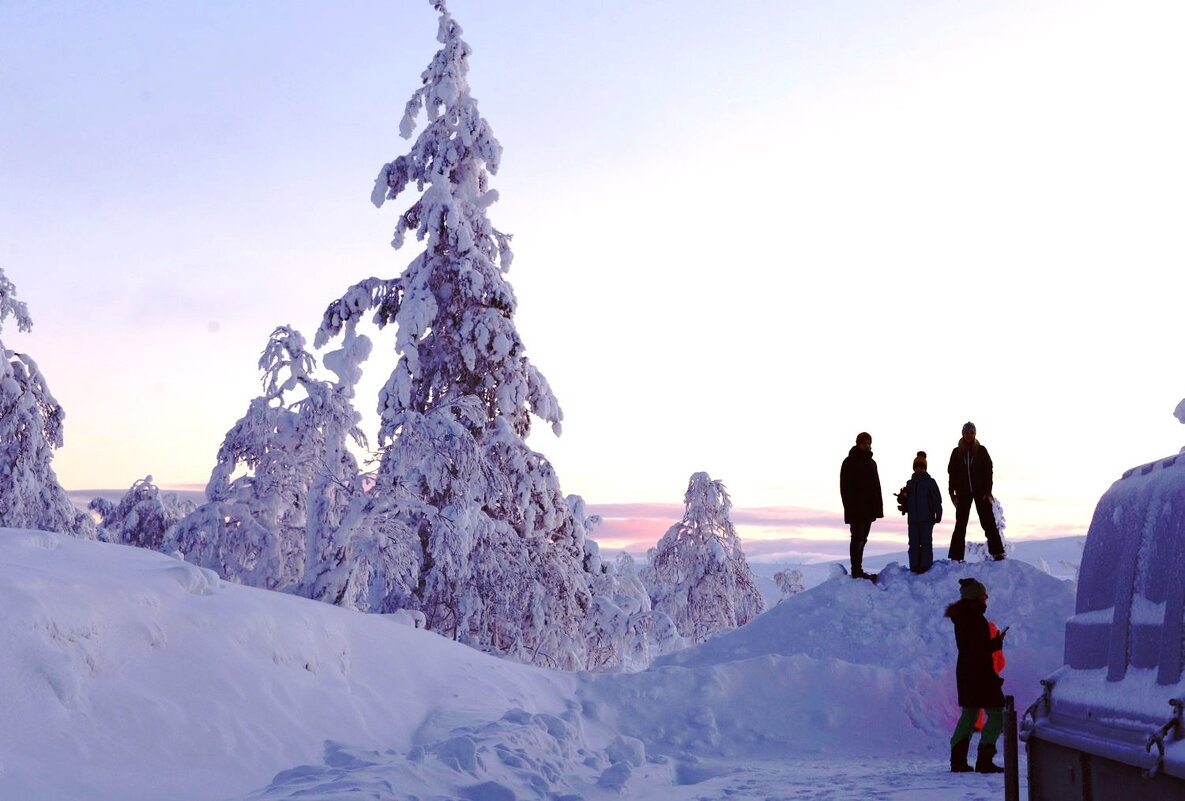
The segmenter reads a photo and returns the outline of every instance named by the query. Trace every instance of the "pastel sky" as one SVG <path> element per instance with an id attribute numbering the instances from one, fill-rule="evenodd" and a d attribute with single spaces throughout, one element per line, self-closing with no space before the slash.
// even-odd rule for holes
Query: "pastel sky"
<path id="1" fill-rule="evenodd" d="M 939 482 L 963 421 L 974 420 L 996 463 L 996 486 L 1014 539 L 1085 532 L 1098 497 L 1124 469 L 1178 451 L 1185 435 L 1171 411 L 1185 393 L 1181 346 L 1185 200 L 1185 107 L 1179 102 L 1185 5 L 1175 2 L 834 2 L 830 0 L 607 0 L 591 3 L 449 1 L 471 47 L 471 89 L 504 149 L 491 220 L 514 237 L 518 331 L 565 408 L 562 437 L 538 425 L 529 442 L 553 462 L 564 486 L 607 517 L 600 536 L 615 546 L 653 542 L 678 516 L 689 475 L 702 469 L 727 484 L 746 548 L 773 556 L 844 535 L 837 495 L 839 465 L 859 430 L 871 431 L 891 518 L 873 528 L 873 547 L 901 547 L 903 527 L 888 493 L 906 481 L 914 451 L 926 449 Z M 379 166 L 404 151 L 397 121 L 435 47 L 436 17 L 425 0 L 88 2 L 0 2 L 0 262 L 35 318 L 31 334 L 4 328 L 4 344 L 35 357 L 67 412 L 66 439 L 54 466 L 67 489 L 123 488 L 148 473 L 165 486 L 204 485 L 221 438 L 260 390 L 256 361 L 271 329 L 289 323 L 311 336 L 327 303 L 359 278 L 396 275 L 418 250 L 388 247 L 400 203 L 375 210 L 367 200 Z M 376 392 L 394 365 L 393 332 L 378 333 L 358 402 L 373 429 Z"/>

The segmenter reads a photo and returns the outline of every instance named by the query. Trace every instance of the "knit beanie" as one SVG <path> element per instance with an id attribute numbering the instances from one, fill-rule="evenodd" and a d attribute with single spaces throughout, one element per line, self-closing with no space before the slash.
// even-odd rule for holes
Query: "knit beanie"
<path id="1" fill-rule="evenodd" d="M 987 597 L 987 590 L 984 584 L 973 578 L 964 578 L 959 580 L 960 588 L 960 595 L 962 599 L 981 599 Z"/>
<path id="2" fill-rule="evenodd" d="M 913 463 L 913 468 L 921 467 L 923 470 L 927 469 L 927 454 L 923 451 L 918 451 Z"/>

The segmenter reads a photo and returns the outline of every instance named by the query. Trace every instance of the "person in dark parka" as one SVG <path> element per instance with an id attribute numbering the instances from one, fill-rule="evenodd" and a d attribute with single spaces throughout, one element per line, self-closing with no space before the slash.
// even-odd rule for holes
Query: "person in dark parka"
<path id="1" fill-rule="evenodd" d="M 908 532 L 908 558 L 910 571 L 919 574 L 927 572 L 933 564 L 933 547 L 932 534 L 934 526 L 942 520 L 942 498 L 938 483 L 927 473 L 927 459 L 925 451 L 918 451 L 913 463 L 913 475 L 905 485 Z"/>
<path id="2" fill-rule="evenodd" d="M 883 517 L 882 491 L 876 462 L 872 459 L 871 436 L 865 431 L 857 435 L 855 446 L 850 449 L 848 457 L 842 461 L 840 476 L 840 489 L 844 512 L 844 522 L 848 524 L 851 532 L 850 555 L 852 577 L 876 579 L 872 574 L 865 573 L 862 567 L 862 556 L 873 521 Z"/>
<path id="3" fill-rule="evenodd" d="M 958 649 L 956 672 L 958 703 L 961 708 L 961 716 L 951 738 L 951 772 L 966 772 L 974 769 L 966 762 L 972 734 L 981 708 L 985 710 L 987 719 L 981 733 L 974 770 L 981 773 L 998 773 L 1003 771 L 991 761 L 996 753 L 996 742 L 1003 725 L 1002 711 L 1005 701 L 1002 689 L 1003 679 L 996 673 L 992 654 L 1003 649 L 1004 631 L 993 637 L 985 615 L 988 595 L 986 587 L 974 578 L 960 579 L 960 600 L 948 606 L 944 615 L 952 620 Z"/>
<path id="4" fill-rule="evenodd" d="M 965 538 L 971 507 L 974 506 L 987 540 L 989 553 L 994 560 L 1004 559 L 1004 548 L 992 508 L 993 474 L 993 464 L 987 449 L 977 441 L 975 424 L 968 422 L 962 427 L 962 438 L 952 452 L 948 465 L 948 487 L 951 500 L 955 508 L 955 523 L 947 558 L 956 561 L 963 561 L 965 554 Z"/>

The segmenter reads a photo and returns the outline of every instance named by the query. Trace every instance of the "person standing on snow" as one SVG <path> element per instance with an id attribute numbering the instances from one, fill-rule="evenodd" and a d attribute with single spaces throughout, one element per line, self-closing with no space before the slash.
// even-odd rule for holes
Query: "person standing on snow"
<path id="1" fill-rule="evenodd" d="M 997 673 L 993 658 L 995 652 L 1001 651 L 1007 628 L 992 637 L 985 615 L 988 596 L 986 587 L 974 578 L 960 579 L 960 600 L 948 606 L 944 615 L 953 621 L 958 654 L 956 673 L 957 690 L 961 716 L 951 737 L 950 772 L 1000 773 L 1004 771 L 992 762 L 996 752 L 996 742 L 1003 725 L 1002 711 L 1005 701 L 1002 690 L 1003 680 Z M 986 712 L 986 722 L 981 732 L 974 769 L 967 762 L 970 741 L 981 709 Z"/>
<path id="2" fill-rule="evenodd" d="M 932 534 L 934 526 L 940 522 L 942 517 L 942 505 L 941 492 L 937 483 L 927 472 L 927 459 L 925 451 L 918 451 L 913 463 L 913 475 L 905 486 L 908 533 L 908 557 L 910 571 L 919 574 L 927 572 L 933 563 L 933 547 Z"/>
<path id="3" fill-rule="evenodd" d="M 883 517 L 882 494 L 878 471 L 871 449 L 872 437 L 865 431 L 857 435 L 855 446 L 850 449 L 848 457 L 842 461 L 840 476 L 840 490 L 844 511 L 844 522 L 849 525 L 851 533 L 850 553 L 851 575 L 855 578 L 868 578 L 875 581 L 875 575 L 865 573 L 862 567 L 863 553 L 873 521 Z"/>
<path id="4" fill-rule="evenodd" d="M 975 424 L 968 422 L 962 427 L 962 438 L 952 452 L 948 466 L 949 492 L 952 503 L 955 507 L 955 524 L 948 553 L 949 560 L 964 561 L 966 532 L 972 505 L 974 505 L 987 540 L 989 553 L 994 560 L 1004 559 L 1004 548 L 992 508 L 993 466 L 989 452 L 977 441 Z"/>

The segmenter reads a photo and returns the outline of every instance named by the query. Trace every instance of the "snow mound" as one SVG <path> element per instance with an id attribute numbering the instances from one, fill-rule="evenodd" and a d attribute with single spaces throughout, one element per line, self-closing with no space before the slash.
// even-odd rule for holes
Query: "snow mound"
<path id="1" fill-rule="evenodd" d="M 673 665 L 697 667 L 770 655 L 805 655 L 819 659 L 835 658 L 852 663 L 899 669 L 906 668 L 934 673 L 952 665 L 957 655 L 951 625 L 944 615 L 947 605 L 958 600 L 958 579 L 971 576 L 984 583 L 989 592 L 987 618 L 1001 627 L 1011 626 L 1005 646 L 1011 673 L 1029 651 L 1052 651 L 1056 656 L 1055 667 L 1060 666 L 1064 647 L 1064 623 L 1074 611 L 1074 586 L 1020 561 L 959 563 L 942 560 L 927 573 L 917 576 L 898 564 L 890 564 L 880 572 L 877 583 L 838 576 L 784 601 L 746 626 L 723 634 L 701 645 L 656 659 L 655 666 Z"/>
<path id="2" fill-rule="evenodd" d="M 989 618 L 1009 625 L 1005 689 L 1022 705 L 1039 690 L 1038 680 L 1060 666 L 1064 622 L 1072 610 L 1072 587 L 1020 562 L 957 565 L 943 562 L 920 578 L 890 564 L 878 584 L 836 577 L 785 601 L 747 625 L 635 674 L 573 674 L 544 670 L 492 657 L 386 616 L 366 615 L 289 595 L 217 581 L 205 571 L 157 552 L 32 531 L 0 529 L 0 704 L 22 726 L 0 727 L 0 798 L 117 800 L 250 798 L 265 801 L 329 798 L 604 799 L 623 797 L 684 799 L 751 780 L 736 765 L 761 762 L 760 776 L 789 761 L 818 760 L 837 766 L 885 756 L 895 765 L 916 757 L 941 766 L 955 716 L 954 637 L 942 614 L 965 574 L 984 580 L 990 592 Z"/>
<path id="3" fill-rule="evenodd" d="M 0 528 L 0 693 L 5 719 L 23 724 L 0 727 L 0 798 L 147 801 L 241 797 L 289 767 L 324 759 L 327 739 L 361 749 L 411 749 L 419 731 L 429 736 L 446 709 L 452 727 L 499 720 L 508 709 L 521 709 L 524 715 L 564 714 L 573 695 L 574 676 L 507 662 L 382 616 L 363 614 L 292 596 L 219 581 L 211 572 L 157 552 L 42 532 Z"/>
<path id="4" fill-rule="evenodd" d="M 618 736 L 601 749 L 591 746 L 585 734 L 579 706 L 573 703 L 560 715 L 530 713 L 513 708 L 496 721 L 459 726 L 438 737 L 416 738 L 423 741 L 406 751 L 358 749 L 327 741 L 322 763 L 281 771 L 267 787 L 249 796 L 252 801 L 278 801 L 360 797 L 389 799 L 450 798 L 496 801 L 524 798 L 579 799 L 603 793 L 615 798 L 639 772 L 649 782 L 676 783 L 676 765 L 662 758 L 648 759 L 642 742 Z"/>
<path id="5" fill-rule="evenodd" d="M 651 670 L 636 675 L 606 676 L 580 689 L 603 704 L 613 727 L 668 755 L 749 755 L 755 757 L 839 752 L 868 755 L 941 752 L 958 715 L 954 671 L 957 654 L 950 622 L 943 617 L 946 606 L 958 598 L 958 578 L 973 576 L 989 587 L 989 619 L 1010 627 L 1006 644 L 1005 693 L 1013 694 L 1021 711 L 1040 694 L 1040 680 L 1062 664 L 1065 622 L 1075 607 L 1073 586 L 1024 563 L 1008 560 L 971 564 L 940 562 L 920 577 L 893 563 L 881 572 L 879 584 L 840 576 L 788 599 L 743 628 L 724 633 L 703 645 L 661 658 Z"/>

